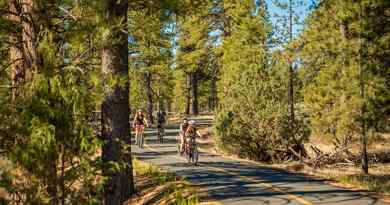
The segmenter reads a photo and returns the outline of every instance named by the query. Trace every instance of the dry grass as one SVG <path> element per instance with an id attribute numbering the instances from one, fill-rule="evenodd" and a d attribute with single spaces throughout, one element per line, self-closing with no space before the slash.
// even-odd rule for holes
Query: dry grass
<path id="1" fill-rule="evenodd" d="M 166 172 L 150 164 L 145 163 L 134 159 L 134 165 L 136 184 L 137 190 L 139 190 L 138 194 L 125 204 L 139 205 L 152 204 L 163 205 L 167 204 L 188 205 L 196 204 L 211 205 L 218 205 L 218 202 L 200 202 L 200 197 L 208 195 L 206 193 L 201 191 L 196 187 L 192 185 L 184 180 L 179 178 L 172 174 Z"/>

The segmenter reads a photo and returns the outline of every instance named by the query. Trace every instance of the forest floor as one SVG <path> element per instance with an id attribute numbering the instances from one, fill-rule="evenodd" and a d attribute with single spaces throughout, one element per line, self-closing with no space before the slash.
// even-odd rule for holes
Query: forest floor
<path id="1" fill-rule="evenodd" d="M 200 202 L 199 198 L 207 196 L 207 193 L 199 190 L 198 188 L 182 178 L 178 177 L 172 173 L 169 173 L 149 163 L 145 163 L 136 159 L 133 161 L 134 171 L 135 185 L 137 193 L 134 197 L 125 203 L 125 205 L 145 205 L 149 204 L 164 205 L 168 204 L 183 205 L 221 205 L 217 202 Z"/>
<path id="2" fill-rule="evenodd" d="M 373 195 L 381 198 L 387 201 L 390 201 L 390 164 L 388 160 L 390 159 L 390 134 L 380 136 L 381 139 L 375 141 L 381 143 L 369 143 L 368 150 L 369 154 L 376 157 L 378 161 L 386 162 L 387 163 L 375 162 L 370 162 L 369 175 L 365 175 L 361 173 L 361 167 L 347 164 L 331 165 L 316 169 L 299 162 L 294 161 L 286 162 L 282 164 L 268 164 L 257 162 L 261 165 L 303 174 L 328 180 L 330 184 L 337 186 L 354 190 L 364 190 Z M 199 140 L 200 147 L 201 151 L 217 154 L 221 154 L 228 157 L 235 158 L 239 157 L 230 155 L 229 156 L 217 147 L 215 142 L 215 138 L 213 135 L 211 126 L 202 126 L 200 130 L 201 134 L 205 136 L 204 138 Z M 311 139 L 307 145 L 314 144 L 322 150 L 325 151 L 329 151 L 333 148 L 331 144 L 317 139 Z M 358 153 L 359 149 L 359 142 L 357 139 L 351 149 L 354 152 Z M 212 115 L 208 117 L 212 120 Z"/>

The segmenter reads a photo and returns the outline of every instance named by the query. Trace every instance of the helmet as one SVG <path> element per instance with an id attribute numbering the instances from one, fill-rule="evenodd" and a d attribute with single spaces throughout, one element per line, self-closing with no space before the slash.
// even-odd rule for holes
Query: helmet
<path id="1" fill-rule="evenodd" d="M 189 123 L 191 125 L 195 125 L 197 123 L 193 120 L 190 120 Z"/>
<path id="2" fill-rule="evenodd" d="M 138 109 L 137 112 L 142 112 L 142 109 Z"/>

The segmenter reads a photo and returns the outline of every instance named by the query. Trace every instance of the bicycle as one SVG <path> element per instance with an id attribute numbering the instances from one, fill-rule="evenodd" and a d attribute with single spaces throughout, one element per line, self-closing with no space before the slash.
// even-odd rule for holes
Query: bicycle
<path id="1" fill-rule="evenodd" d="M 136 128 L 136 129 L 140 130 L 138 131 L 138 135 L 136 137 L 136 143 L 139 148 L 143 148 L 144 142 L 144 126 L 137 125 Z"/>
<path id="2" fill-rule="evenodd" d="M 199 155 L 196 142 L 196 138 L 194 137 L 188 137 L 187 140 L 185 148 L 185 152 L 184 152 L 188 161 L 188 163 L 196 166 L 198 162 Z"/>
<path id="3" fill-rule="evenodd" d="M 165 132 L 165 130 L 162 124 L 161 124 L 157 126 L 157 139 L 159 143 L 163 144 L 163 139 Z"/>
<path id="4" fill-rule="evenodd" d="M 177 153 L 178 155 L 182 155 L 181 144 L 182 137 L 180 133 L 177 135 L 176 134 L 177 149 Z"/>

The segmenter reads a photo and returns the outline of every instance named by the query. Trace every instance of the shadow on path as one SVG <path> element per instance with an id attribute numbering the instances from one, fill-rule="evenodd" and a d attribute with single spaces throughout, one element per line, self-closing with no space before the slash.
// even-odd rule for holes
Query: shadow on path
<path id="1" fill-rule="evenodd" d="M 148 145 L 158 151 L 142 150 L 137 149 L 134 154 L 141 160 L 148 161 L 184 177 L 202 190 L 208 191 L 208 199 L 221 201 L 226 204 L 302 204 L 297 202 L 297 197 L 312 203 L 313 204 L 334 204 L 367 205 L 386 204 L 378 199 L 371 198 L 360 193 L 349 190 L 336 187 L 326 184 L 324 180 L 314 179 L 301 175 L 297 174 L 256 165 L 249 162 L 225 158 L 217 155 L 206 153 L 201 153 L 199 166 L 192 166 L 188 165 L 183 157 L 178 157 L 176 149 L 176 139 L 173 135 L 167 137 L 164 144 L 158 144 L 155 137 L 152 133 L 148 133 L 146 140 Z"/>

